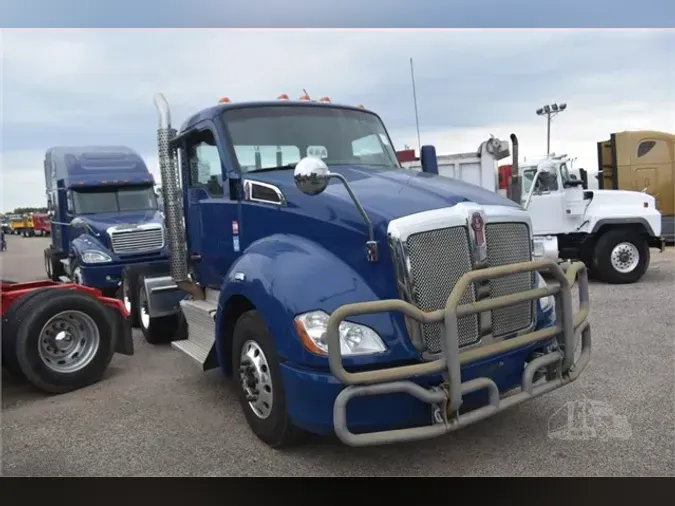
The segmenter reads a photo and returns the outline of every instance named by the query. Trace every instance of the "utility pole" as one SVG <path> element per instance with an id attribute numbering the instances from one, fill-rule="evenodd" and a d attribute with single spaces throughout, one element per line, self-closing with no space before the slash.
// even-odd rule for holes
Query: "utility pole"
<path id="1" fill-rule="evenodd" d="M 547 157 L 550 153 L 550 137 L 551 119 L 556 115 L 561 112 L 565 111 L 567 107 L 567 103 L 556 104 L 558 103 L 554 103 L 549 105 L 546 105 L 536 110 L 536 114 L 540 116 L 546 116 L 547 120 L 547 149 L 546 151 Z"/>
<path id="2" fill-rule="evenodd" d="M 410 61 L 410 66 L 412 85 L 412 89 L 414 105 L 415 116 L 417 133 L 418 147 L 418 151 L 420 157 L 421 155 L 421 141 L 419 123 L 418 110 L 416 94 L 416 89 L 414 71 L 413 63 L 413 59 L 411 56 Z"/>

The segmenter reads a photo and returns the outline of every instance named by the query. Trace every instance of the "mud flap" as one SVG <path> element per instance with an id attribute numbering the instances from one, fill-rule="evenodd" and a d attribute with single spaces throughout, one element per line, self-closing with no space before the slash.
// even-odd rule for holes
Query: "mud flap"
<path id="1" fill-rule="evenodd" d="M 134 347 L 132 333 L 132 324 L 130 318 L 125 318 L 118 312 L 116 312 L 116 332 L 115 352 L 121 354 L 129 356 L 134 355 Z"/>

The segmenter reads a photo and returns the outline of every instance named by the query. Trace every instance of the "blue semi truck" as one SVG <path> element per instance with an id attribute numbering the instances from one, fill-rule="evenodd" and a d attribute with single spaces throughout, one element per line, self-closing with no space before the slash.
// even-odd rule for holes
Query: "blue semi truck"
<path id="1" fill-rule="evenodd" d="M 140 268 L 169 273 L 169 253 L 163 221 L 154 190 L 154 179 L 142 158 L 133 150 L 124 146 L 56 146 L 46 150 L 44 165 L 48 210 L 51 223 L 51 244 L 44 251 L 45 270 L 52 281 L 74 282 L 99 289 L 107 296 L 121 295 L 120 285 L 126 271 Z"/>
<path id="2" fill-rule="evenodd" d="M 422 439 L 442 435 L 576 380 L 590 359 L 591 332 L 588 322 L 588 287 L 585 266 L 579 263 L 560 266 L 550 260 L 532 260 L 532 230 L 529 215 L 517 203 L 475 186 L 438 175 L 434 146 L 422 147 L 422 172 L 402 169 L 381 118 L 367 109 L 307 99 L 233 103 L 226 99 L 189 117 L 178 131 L 172 128 L 168 102 L 160 93 L 154 99 L 159 116 L 158 145 L 167 239 L 171 253 L 170 272 L 162 276 L 140 270 L 134 273 L 141 327 L 153 326 L 152 342 L 169 341 L 205 370 L 217 368 L 235 383 L 240 403 L 251 430 L 262 440 L 276 449 L 294 443 L 302 433 L 335 434 L 346 444 L 357 446 Z M 579 309 L 572 307 L 572 287 L 579 289 Z M 547 285 L 541 273 L 549 272 L 556 282 Z"/>

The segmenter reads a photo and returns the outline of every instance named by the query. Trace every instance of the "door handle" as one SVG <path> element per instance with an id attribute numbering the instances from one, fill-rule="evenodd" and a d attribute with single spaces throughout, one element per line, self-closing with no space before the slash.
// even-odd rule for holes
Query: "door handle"
<path id="1" fill-rule="evenodd" d="M 202 258 L 201 254 L 196 252 L 195 252 L 190 255 L 190 259 L 194 262 L 197 262 L 201 260 Z"/>

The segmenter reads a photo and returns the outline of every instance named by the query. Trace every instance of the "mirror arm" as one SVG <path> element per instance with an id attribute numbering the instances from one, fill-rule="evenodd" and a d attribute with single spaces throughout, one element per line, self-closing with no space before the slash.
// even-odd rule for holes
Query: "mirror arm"
<path id="1" fill-rule="evenodd" d="M 338 180 L 342 183 L 368 227 L 369 239 L 366 244 L 367 248 L 367 254 L 369 262 L 377 262 L 379 259 L 379 250 L 377 241 L 375 240 L 374 227 L 365 210 L 352 190 L 346 179 L 342 174 L 330 172 L 328 175 L 329 178 L 333 178 Z"/>

